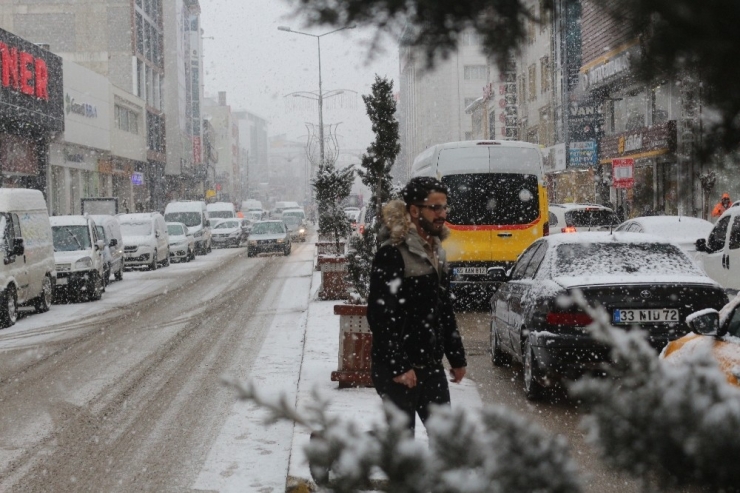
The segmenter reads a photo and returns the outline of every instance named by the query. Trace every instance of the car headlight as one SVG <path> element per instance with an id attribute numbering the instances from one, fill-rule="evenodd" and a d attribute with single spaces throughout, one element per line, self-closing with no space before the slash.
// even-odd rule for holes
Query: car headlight
<path id="1" fill-rule="evenodd" d="M 92 268 L 93 264 L 92 258 L 90 257 L 85 257 L 80 259 L 75 262 L 75 269 L 77 270 L 88 269 Z"/>
<path id="2" fill-rule="evenodd" d="M 257 245 L 257 241 L 255 240 L 249 240 L 248 243 L 249 246 L 255 246 Z"/>
<path id="3" fill-rule="evenodd" d="M 282 239 L 278 239 L 277 238 L 276 243 L 282 243 L 286 240 Z"/>
<path id="4" fill-rule="evenodd" d="M 305 229 L 303 228 L 302 227 L 299 231 L 300 234 L 305 233 Z"/>

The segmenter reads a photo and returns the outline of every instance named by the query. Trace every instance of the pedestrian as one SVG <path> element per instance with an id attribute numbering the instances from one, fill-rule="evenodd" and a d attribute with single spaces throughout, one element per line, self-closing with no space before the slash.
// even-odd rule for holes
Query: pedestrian
<path id="1" fill-rule="evenodd" d="M 725 192 L 722 196 L 719 202 L 717 203 L 712 211 L 712 217 L 717 218 L 721 216 L 731 205 L 731 201 L 729 193 Z"/>
<path id="2" fill-rule="evenodd" d="M 369 291 L 367 317 L 373 336 L 372 359 L 372 380 L 379 395 L 385 400 L 389 400 L 407 415 L 409 428 L 413 433 L 416 413 L 426 424 L 430 404 L 449 405 L 451 398 L 442 359 L 445 355 L 451 367 L 450 374 L 452 382 L 459 383 L 466 374 L 466 359 L 462 340 L 458 331 L 450 293 L 446 257 L 440 242 L 448 235 L 446 224 L 448 188 L 436 178 L 420 177 L 411 179 L 402 192 L 403 201 L 394 199 L 383 208 L 383 227 L 380 234 L 382 243 L 373 260 Z"/>

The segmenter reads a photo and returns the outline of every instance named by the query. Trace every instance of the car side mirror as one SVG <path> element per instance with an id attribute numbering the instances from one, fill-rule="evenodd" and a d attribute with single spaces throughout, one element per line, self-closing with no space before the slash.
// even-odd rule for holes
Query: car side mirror
<path id="1" fill-rule="evenodd" d="M 695 247 L 697 252 L 707 252 L 707 243 L 706 239 L 702 238 L 698 239 L 697 239 L 695 243 Z"/>
<path id="2" fill-rule="evenodd" d="M 720 318 L 718 310 L 709 308 L 693 313 L 686 318 L 686 322 L 690 329 L 696 334 L 717 337 L 722 335 L 720 332 Z"/>
<path id="3" fill-rule="evenodd" d="M 118 243 L 117 239 L 113 238 L 112 240 L 111 238 L 109 245 L 110 247 L 114 247 L 118 245 Z"/>
<path id="4" fill-rule="evenodd" d="M 508 275 L 507 270 L 502 267 L 492 267 L 487 270 L 488 281 L 497 282 L 504 282 L 508 281 Z"/>
<path id="5" fill-rule="evenodd" d="M 156 231 L 158 232 L 155 232 L 155 237 L 158 238 L 160 237 L 160 232 Z"/>
<path id="6" fill-rule="evenodd" d="M 21 238 L 14 238 L 12 255 L 23 255 L 25 250 L 24 245 L 24 240 Z"/>
<path id="7" fill-rule="evenodd" d="M 206 220 L 205 222 L 205 226 L 207 227 L 211 227 L 211 222 L 210 220 Z"/>
<path id="8" fill-rule="evenodd" d="M 98 251 L 102 251 L 105 247 L 105 243 L 103 240 L 99 240 L 95 242 L 95 247 Z"/>

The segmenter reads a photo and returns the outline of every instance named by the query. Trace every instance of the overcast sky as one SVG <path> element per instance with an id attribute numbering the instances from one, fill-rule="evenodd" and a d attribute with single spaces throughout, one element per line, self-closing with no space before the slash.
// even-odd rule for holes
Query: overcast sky
<path id="1" fill-rule="evenodd" d="M 214 96 L 220 91 L 227 91 L 227 101 L 233 109 L 245 109 L 268 119 L 270 136 L 284 133 L 291 139 L 304 141 L 307 134 L 305 122 L 318 123 L 318 106 L 310 100 L 284 97 L 288 94 L 301 91 L 318 92 L 318 54 L 316 38 L 277 30 L 277 26 L 288 26 L 296 30 L 317 34 L 333 30 L 329 28 L 305 26 L 300 19 L 293 18 L 291 8 L 284 0 L 201 0 L 202 26 L 204 33 L 205 85 L 206 95 Z M 358 28 L 321 37 L 322 84 L 324 92 L 341 89 L 356 91 L 357 96 L 347 98 L 350 92 L 324 103 L 324 125 L 339 123 L 338 131 L 344 148 L 364 149 L 374 139 L 361 97 L 370 92 L 375 73 L 394 79 L 394 91 L 398 92 L 398 50 L 389 38 L 384 51 L 368 61 L 368 43 L 375 31 Z"/>

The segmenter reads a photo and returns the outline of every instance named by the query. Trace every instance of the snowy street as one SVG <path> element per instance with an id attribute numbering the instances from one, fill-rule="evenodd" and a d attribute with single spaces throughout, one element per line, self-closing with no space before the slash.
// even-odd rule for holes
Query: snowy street
<path id="1" fill-rule="evenodd" d="M 24 317 L 14 327 L 0 332 L 0 491 L 130 491 L 134 490 L 183 491 L 193 487 L 212 445 L 235 407 L 234 394 L 219 381 L 222 375 L 260 380 L 275 390 L 296 388 L 312 269 L 313 244 L 296 244 L 290 257 L 247 258 L 245 249 L 217 250 L 188 264 L 177 264 L 152 272 L 126 272 L 123 281 L 112 283 L 100 302 L 54 305 L 49 313 Z M 262 452 L 272 455 L 274 468 L 257 467 L 275 480 L 274 486 L 285 487 L 292 426 L 274 428 Z M 279 346 L 279 361 L 265 362 L 257 359 L 266 337 Z M 199 482 L 204 489 L 217 489 L 206 472 Z"/>

